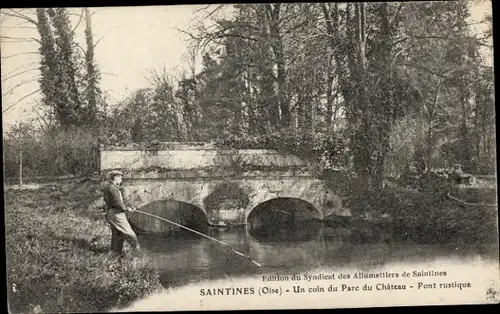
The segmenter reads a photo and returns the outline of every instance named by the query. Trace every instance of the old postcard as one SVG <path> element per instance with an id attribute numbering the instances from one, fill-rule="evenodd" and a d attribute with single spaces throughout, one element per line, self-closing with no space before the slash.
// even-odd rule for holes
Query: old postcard
<path id="1" fill-rule="evenodd" d="M 496 155 L 496 130 L 491 1 L 455 1 L 225 4 L 64 8 L 7 8 L 1 10 L 1 60 L 6 256 L 9 311 L 13 313 L 275 309 L 322 309 L 499 303 L 500 297 Z"/>

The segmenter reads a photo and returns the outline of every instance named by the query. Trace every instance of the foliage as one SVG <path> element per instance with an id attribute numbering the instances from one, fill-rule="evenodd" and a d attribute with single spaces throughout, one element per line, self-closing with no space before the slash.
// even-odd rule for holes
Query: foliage
<path id="1" fill-rule="evenodd" d="M 231 206 L 227 208 L 236 209 L 244 208 L 248 205 L 249 201 L 249 197 L 247 192 L 236 184 L 226 183 L 222 183 L 214 189 L 212 193 L 204 199 L 204 205 L 208 212 L 219 209 L 221 209 L 223 203 L 231 202 Z"/>
<path id="2" fill-rule="evenodd" d="M 359 193 L 347 195 L 346 205 L 352 208 L 356 221 L 360 223 L 352 225 L 353 239 L 361 238 L 367 241 L 407 242 L 424 244 L 449 243 L 485 244 L 494 244 L 498 242 L 498 237 L 496 223 L 497 212 L 495 206 L 485 205 L 473 205 L 483 203 L 490 204 L 496 204 L 496 189 L 483 189 L 465 192 L 449 180 L 437 180 L 430 184 L 425 185 L 423 190 L 419 192 L 410 189 L 389 185 L 376 195 Z M 450 194 L 459 197 L 471 205 L 467 205 L 450 198 Z M 354 188 L 351 183 L 349 190 Z"/>
<path id="3" fill-rule="evenodd" d="M 19 173 L 19 152 L 23 151 L 23 176 L 60 176 L 69 174 L 78 175 L 87 175 L 95 171 L 97 166 L 97 142 L 93 131 L 86 128 L 82 128 L 70 127 L 64 130 L 53 129 L 45 133 L 38 134 L 29 124 L 25 124 L 7 134 L 5 141 L 6 146 L 11 148 L 13 155 L 7 154 L 8 158 L 4 161 L 4 166 L 6 177 L 18 177 Z M 16 134 L 22 134 L 21 138 L 17 138 Z"/>
<path id="4" fill-rule="evenodd" d="M 217 27 L 211 30 L 202 26 L 192 35 L 205 50 L 203 72 L 186 81 L 182 88 L 191 90 L 191 111 L 204 122 L 192 124 L 206 138 L 212 139 L 222 133 L 227 133 L 236 138 L 265 138 L 281 132 L 281 143 L 286 143 L 289 133 L 298 138 L 311 134 L 328 137 L 345 129 L 343 136 L 358 175 L 369 177 L 368 184 L 380 187 L 388 169 L 390 174 L 396 175 L 413 160 L 424 159 L 430 169 L 436 161 L 452 164 L 460 161 L 468 171 L 478 165 L 481 148 L 465 153 L 473 136 L 472 129 L 484 123 L 470 114 L 488 104 L 488 101 L 470 102 L 479 90 L 479 85 L 491 86 L 492 81 L 481 78 L 488 70 L 478 52 L 483 40 L 470 34 L 468 26 L 469 8 L 465 1 L 447 3 L 375 4 L 258 4 L 233 6 L 234 15 L 214 18 Z M 399 151 L 394 149 L 394 136 L 406 136 L 405 142 Z M 461 160 L 454 158 L 458 146 L 464 153 Z"/>
<path id="5" fill-rule="evenodd" d="M 194 40 L 192 55 L 202 53 L 202 71 L 176 78 L 165 72 L 153 72 L 150 88 L 137 90 L 114 106 L 99 96 L 97 113 L 93 111 L 99 89 L 98 73 L 94 62 L 90 27 L 86 28 L 87 60 L 76 49 L 66 9 L 37 9 L 41 62 L 41 86 L 48 115 L 59 122 L 37 131 L 36 140 L 30 138 L 25 156 L 35 156 L 48 143 L 58 153 L 43 164 L 27 157 L 25 171 L 43 172 L 52 163 L 62 164 L 54 172 L 80 172 L 72 164 L 75 157 L 84 165 L 97 158 L 86 153 L 99 143 L 122 145 L 129 142 L 200 141 L 215 141 L 222 147 L 266 148 L 299 155 L 321 169 L 353 168 L 363 187 L 381 188 L 385 177 L 398 177 L 411 163 L 418 162 L 430 169 L 459 163 L 469 172 L 487 174 L 495 171 L 495 125 L 493 69 L 480 53 L 490 39 L 472 34 L 468 22 L 470 7 L 464 2 L 319 4 L 310 3 L 222 5 L 210 15 L 216 27 L 196 26 L 190 34 Z M 80 149 L 63 141 L 49 140 L 56 132 L 65 128 L 87 149 Z M 18 149 L 7 152 L 7 173 L 14 174 L 18 168 Z M 10 147 L 20 147 L 18 132 L 5 137 Z"/>
<path id="6" fill-rule="evenodd" d="M 159 275 L 156 269 L 147 267 L 146 265 L 138 269 L 131 265 L 127 265 L 128 267 L 122 270 L 122 272 L 118 280 L 114 281 L 109 288 L 110 290 L 115 292 L 118 297 L 117 304 L 124 305 L 150 295 L 162 289 L 160 282 Z"/>
<path id="7" fill-rule="evenodd" d="M 241 137 L 235 134 L 226 134 L 226 136 L 218 138 L 216 145 L 221 148 L 230 149 L 273 149 L 285 154 L 292 154 L 303 158 L 308 161 L 319 165 L 325 170 L 332 168 L 347 167 L 346 153 L 347 149 L 345 141 L 340 135 L 334 136 L 321 136 L 321 134 L 302 133 L 284 132 L 277 131 L 272 133 L 261 136 L 249 136 Z"/>
<path id="8" fill-rule="evenodd" d="M 82 100 L 83 95 L 82 90 L 83 70 L 80 62 L 82 58 L 76 48 L 76 44 L 74 40 L 74 34 L 71 27 L 67 10 L 63 8 L 49 9 L 38 8 L 37 15 L 39 22 L 37 25 L 40 36 L 41 72 L 40 84 L 42 88 L 43 97 L 43 102 L 49 109 L 53 111 L 58 121 L 62 127 L 75 126 L 84 124 L 88 119 L 85 106 Z"/>
<path id="9" fill-rule="evenodd" d="M 450 188 L 450 183 L 442 183 L 429 186 L 413 200 L 412 206 L 404 207 L 400 207 L 398 211 L 392 214 L 397 214 L 399 218 L 394 226 L 401 231 L 406 230 L 400 236 L 406 237 L 414 241 L 425 243 L 494 243 L 499 240 L 496 237 L 496 214 L 494 208 L 487 206 L 465 206 L 447 197 L 448 193 L 457 193 L 455 188 Z M 488 200 L 483 197 L 484 202 Z"/>

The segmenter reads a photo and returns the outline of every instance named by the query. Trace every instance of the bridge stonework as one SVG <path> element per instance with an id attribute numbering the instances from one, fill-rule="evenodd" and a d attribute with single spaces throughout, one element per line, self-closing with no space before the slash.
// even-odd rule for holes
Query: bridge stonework
<path id="1" fill-rule="evenodd" d="M 343 207 L 341 199 L 326 186 L 325 182 L 314 177 L 308 170 L 306 162 L 293 155 L 284 155 L 272 150 L 220 150 L 207 143 L 159 143 L 153 147 L 138 143 L 117 147 L 101 147 L 100 156 L 100 166 L 103 173 L 115 169 L 120 169 L 125 173 L 123 187 L 126 198 L 133 206 L 142 207 L 152 203 L 171 200 L 192 205 L 202 210 L 210 224 L 246 224 L 249 215 L 253 209 L 267 201 L 280 198 L 298 199 L 311 205 L 316 209 L 315 217 L 321 219 L 329 215 L 350 216 L 350 210 Z M 147 224 L 156 225 L 148 216 L 139 217 L 134 215 L 135 222 L 141 225 Z M 162 213 L 164 207 L 159 206 L 150 208 L 151 213 L 165 217 L 166 213 Z M 234 205 L 229 207 L 213 202 L 220 198 Z M 239 191 L 234 195 L 229 191 Z"/>

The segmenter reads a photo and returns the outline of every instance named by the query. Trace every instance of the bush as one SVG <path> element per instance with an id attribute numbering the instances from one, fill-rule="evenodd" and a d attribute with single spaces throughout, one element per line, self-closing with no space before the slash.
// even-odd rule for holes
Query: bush
<path id="1" fill-rule="evenodd" d="M 267 134 L 255 136 L 228 133 L 217 139 L 216 144 L 219 147 L 225 149 L 269 149 L 276 150 L 284 154 L 292 154 L 311 162 L 320 166 L 320 172 L 338 168 L 346 167 L 348 163 L 347 144 L 344 134 L 327 134 L 317 133 L 313 134 L 306 132 L 298 132 L 295 130 L 285 130 Z"/>
<path id="2" fill-rule="evenodd" d="M 5 151 L 5 161 L 4 166 L 6 177 L 13 177 L 17 178 L 19 175 L 19 152 L 22 148 L 23 154 L 23 177 L 50 176 L 56 176 L 89 174 L 97 170 L 98 148 L 97 137 L 92 130 L 83 128 L 74 128 L 66 130 L 55 130 L 44 133 L 25 136 L 21 141 L 8 136 L 5 142 L 9 149 Z"/>
<path id="3" fill-rule="evenodd" d="M 457 195 L 460 189 L 448 182 L 437 182 L 427 186 L 421 191 L 406 198 L 406 202 L 399 202 L 400 206 L 391 206 L 391 216 L 395 218 L 393 222 L 393 238 L 413 241 L 420 243 L 459 243 L 478 244 L 493 243 L 497 242 L 496 215 L 496 208 L 487 206 L 468 206 L 449 198 L 449 193 Z M 471 198 L 466 198 L 466 202 L 470 202 Z"/>
<path id="4" fill-rule="evenodd" d="M 497 229 L 497 211 L 495 206 L 467 205 L 452 199 L 448 195 L 453 196 L 468 203 L 481 204 L 496 204 L 496 189 L 474 188 L 465 188 L 457 186 L 453 180 L 436 180 L 429 184 L 424 184 L 420 190 L 403 188 L 395 184 L 387 183 L 385 188 L 375 193 L 366 191 L 353 175 L 337 176 L 336 184 L 330 183 L 330 187 L 336 191 L 344 200 L 344 205 L 352 210 L 354 223 L 351 227 L 354 238 L 363 238 L 365 242 L 384 240 L 388 242 L 407 241 L 424 244 L 445 244 L 456 243 L 479 244 L 492 244 L 498 242 Z M 382 234 L 373 234 L 378 232 Z"/>
<path id="5" fill-rule="evenodd" d="M 126 265 L 130 267 L 121 270 L 121 276 L 110 285 L 109 290 L 114 292 L 118 297 L 117 304 L 126 305 L 136 300 L 144 297 L 156 292 L 162 288 L 160 282 L 159 274 L 157 272 L 154 268 L 149 268 L 144 265 L 140 269 Z"/>

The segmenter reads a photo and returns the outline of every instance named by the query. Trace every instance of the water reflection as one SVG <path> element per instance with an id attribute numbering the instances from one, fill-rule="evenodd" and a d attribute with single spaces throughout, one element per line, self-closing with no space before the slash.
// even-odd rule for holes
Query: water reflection
<path id="1" fill-rule="evenodd" d="M 260 240 L 249 234 L 248 230 L 244 228 L 224 230 L 213 228 L 208 228 L 207 235 L 227 243 L 235 250 L 250 256 L 263 266 L 259 268 L 247 258 L 237 255 L 229 248 L 214 241 L 192 233 L 179 231 L 168 236 L 159 236 L 141 235 L 143 246 L 147 251 L 147 255 L 151 262 L 160 270 L 162 283 L 167 287 L 182 285 L 187 283 L 232 277 L 245 276 L 269 272 L 276 274 L 288 274 L 296 272 L 301 272 L 320 267 L 357 267 L 368 270 L 375 267 L 393 263 L 426 261 L 438 258 L 463 258 L 487 252 L 484 248 L 476 246 L 398 244 L 355 244 L 342 237 L 327 238 L 319 236 L 312 239 L 308 238 L 301 240 L 274 239 Z M 324 230 L 324 226 L 315 226 L 317 231 Z"/>
<path id="2" fill-rule="evenodd" d="M 469 257 L 473 255 L 483 255 L 489 251 L 480 246 L 432 245 L 425 245 L 394 243 L 378 243 L 364 244 L 354 243 L 349 236 L 350 229 L 348 225 L 340 224 L 334 225 L 318 220 L 317 212 L 310 204 L 292 199 L 281 199 L 266 202 L 258 206 L 249 214 L 247 226 L 228 229 L 221 229 L 207 226 L 205 214 L 199 209 L 189 204 L 172 201 L 168 202 L 162 201 L 150 205 L 146 210 L 197 230 L 208 236 L 227 243 L 229 247 L 198 234 L 167 224 L 153 221 L 148 217 L 135 217 L 132 222 L 150 229 L 140 233 L 142 244 L 151 263 L 160 269 L 162 283 L 167 287 L 182 285 L 187 283 L 231 277 L 243 277 L 260 273 L 287 274 L 302 272 L 321 267 L 335 268 L 348 267 L 355 267 L 368 270 L 372 268 L 389 264 L 406 262 L 415 263 L 444 257 L 448 259 Z M 230 248 L 249 256 L 263 266 L 258 268 L 251 260 L 235 253 Z M 498 250 L 488 250 L 494 253 Z"/>

